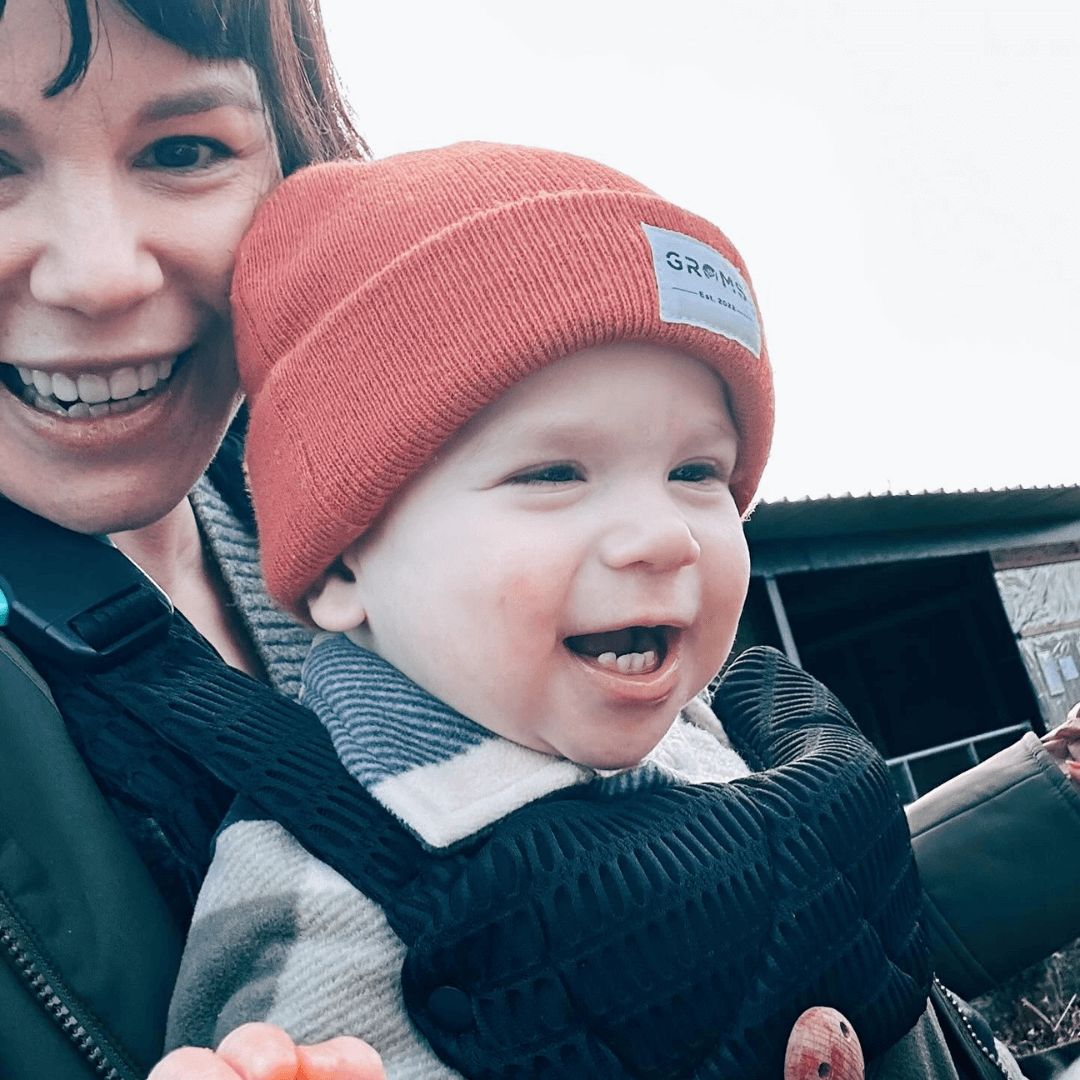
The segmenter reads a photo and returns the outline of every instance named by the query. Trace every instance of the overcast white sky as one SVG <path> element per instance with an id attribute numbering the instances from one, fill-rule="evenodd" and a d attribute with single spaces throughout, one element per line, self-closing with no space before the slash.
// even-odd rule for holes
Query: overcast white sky
<path id="1" fill-rule="evenodd" d="M 1075 0 L 834 2 L 758 0 L 394 0 L 322 0 L 331 47 L 363 130 L 377 157 L 472 138 L 551 146 L 601 159 L 719 225 L 742 251 L 755 283 L 776 378 L 779 427 L 762 494 L 769 497 L 1080 482 L 1080 6 Z"/>

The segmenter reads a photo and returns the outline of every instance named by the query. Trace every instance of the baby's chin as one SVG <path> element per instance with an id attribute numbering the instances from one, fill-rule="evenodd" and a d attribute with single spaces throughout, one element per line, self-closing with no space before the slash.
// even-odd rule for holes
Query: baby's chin
<path id="1" fill-rule="evenodd" d="M 614 745 L 584 747 L 580 746 L 567 747 L 563 750 L 549 748 L 546 752 L 602 774 L 618 773 L 638 767 L 663 740 L 671 729 L 677 717 L 673 717 L 659 733 L 654 730 L 651 737 L 638 739 L 622 738 Z"/>
<path id="2" fill-rule="evenodd" d="M 599 775 L 612 775 L 631 770 L 640 766 L 654 747 L 651 748 L 643 754 L 631 756 L 624 755 L 618 756 L 611 755 L 598 757 L 590 756 L 588 760 L 579 760 L 574 763 L 583 767 L 591 769 Z"/>

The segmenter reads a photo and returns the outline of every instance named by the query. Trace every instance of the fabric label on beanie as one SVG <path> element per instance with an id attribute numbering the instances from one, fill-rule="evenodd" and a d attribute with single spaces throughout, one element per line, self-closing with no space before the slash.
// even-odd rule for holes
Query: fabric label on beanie
<path id="1" fill-rule="evenodd" d="M 642 227 L 651 247 L 659 297 L 659 317 L 663 322 L 689 324 L 714 332 L 740 343 L 760 359 L 761 353 L 761 333 L 757 315 L 748 284 L 739 271 L 728 259 L 709 246 L 687 235 L 643 223 Z"/>

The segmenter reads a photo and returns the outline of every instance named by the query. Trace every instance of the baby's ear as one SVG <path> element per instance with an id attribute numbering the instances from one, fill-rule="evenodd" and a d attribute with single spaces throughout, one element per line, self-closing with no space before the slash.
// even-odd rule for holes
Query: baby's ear
<path id="1" fill-rule="evenodd" d="M 355 543 L 341 555 L 316 581 L 309 590 L 305 597 L 310 618 L 321 629 L 334 632 L 348 632 L 360 626 L 366 621 L 367 616 L 356 575 L 353 568 L 358 557 L 357 548 Z"/>

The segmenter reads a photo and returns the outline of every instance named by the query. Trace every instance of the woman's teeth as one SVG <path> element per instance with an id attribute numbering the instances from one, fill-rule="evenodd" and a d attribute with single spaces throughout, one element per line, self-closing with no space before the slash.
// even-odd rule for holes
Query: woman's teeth
<path id="1" fill-rule="evenodd" d="M 166 382 L 172 374 L 175 357 L 120 368 L 108 374 L 88 373 L 74 376 L 61 372 L 50 372 L 18 366 L 17 370 L 23 385 L 23 399 L 36 408 L 72 418 L 97 417 L 125 412 L 137 406 Z"/>
<path id="2" fill-rule="evenodd" d="M 618 655 L 613 652 L 602 653 L 595 659 L 599 666 L 617 670 L 621 673 L 638 673 L 655 670 L 659 665 L 657 652 L 653 650 L 648 650 L 642 653 L 636 652 Z"/>

